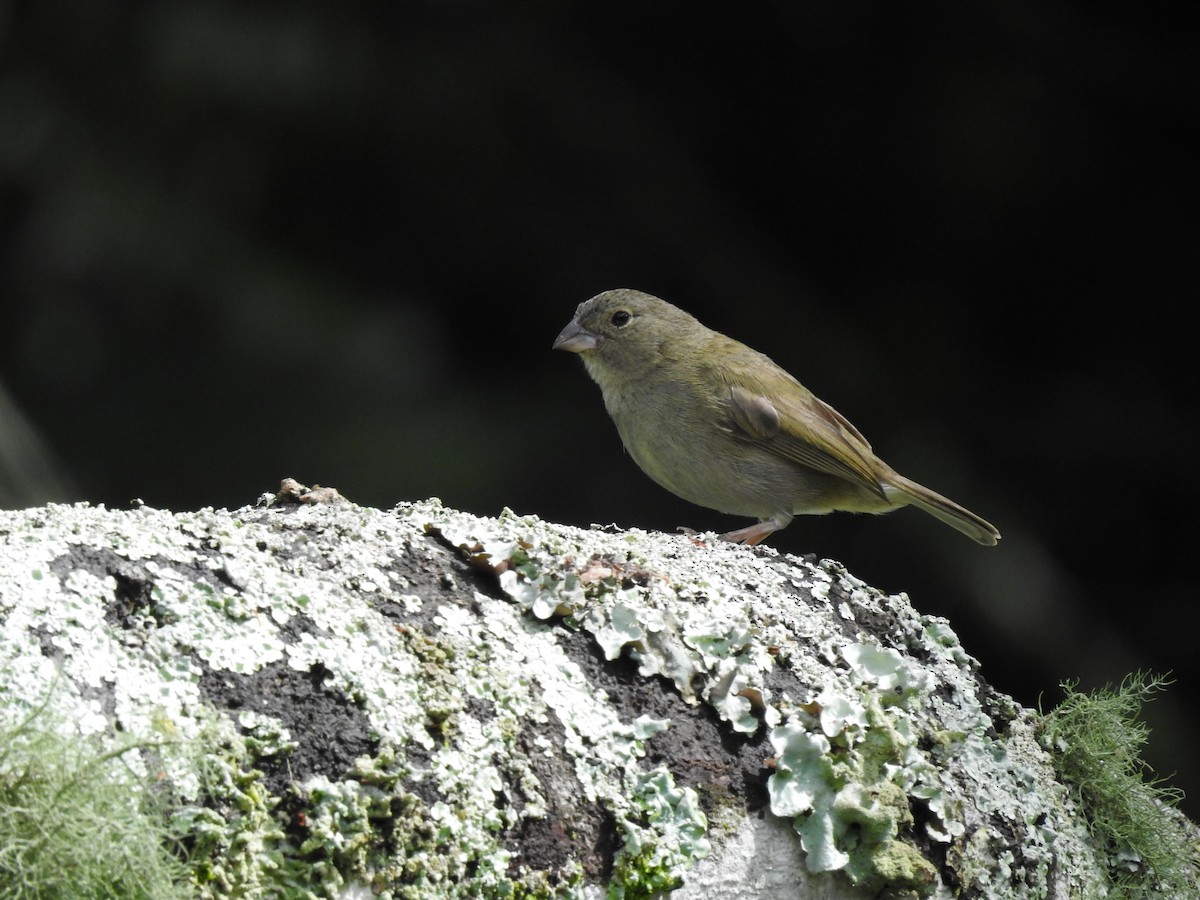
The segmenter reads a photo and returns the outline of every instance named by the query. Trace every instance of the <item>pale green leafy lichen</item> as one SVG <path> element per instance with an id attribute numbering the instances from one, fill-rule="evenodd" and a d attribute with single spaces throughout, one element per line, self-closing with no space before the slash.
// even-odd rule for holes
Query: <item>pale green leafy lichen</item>
<path id="1" fill-rule="evenodd" d="M 877 888 L 887 884 L 928 895 L 938 883 L 937 870 L 913 847 L 898 839 L 900 826 L 912 824 L 906 792 L 897 782 L 903 779 L 906 740 L 891 726 L 878 702 L 870 696 L 865 701 L 838 696 L 828 685 L 819 695 L 808 718 L 812 728 L 799 716 L 772 731 L 776 770 L 767 784 L 774 813 L 793 818 L 807 855 L 806 862 L 810 872 L 842 870 L 864 888 Z"/>
<path id="2" fill-rule="evenodd" d="M 634 530 L 618 537 L 589 535 L 590 559 L 559 536 L 544 541 L 546 527 L 535 518 L 506 513 L 495 524 L 440 527 L 462 549 L 493 560 L 504 558 L 504 546 L 520 545 L 520 568 L 501 583 L 518 588 L 525 577 L 535 583 L 542 610 L 569 611 L 565 620 L 593 632 L 609 658 L 628 652 L 643 673 L 668 676 L 687 700 L 705 702 L 736 729 L 750 731 L 765 725 L 778 737 L 804 732 L 806 740 L 793 742 L 794 766 L 781 756 L 772 783 L 773 812 L 786 815 L 803 806 L 796 818 L 812 869 L 844 871 L 862 885 L 889 885 L 924 895 L 936 888 L 938 875 L 913 841 L 909 802 L 924 803 L 931 814 L 923 827 L 929 839 L 946 842 L 985 829 L 990 816 L 1006 824 L 997 837 L 1015 828 L 1031 835 L 1019 859 L 996 854 L 997 865 L 980 868 L 970 886 L 994 897 L 1022 896 L 1013 884 L 1045 884 L 1063 870 L 1064 859 L 1084 860 L 1089 852 L 1076 828 L 1053 830 L 1031 823 L 1062 817 L 1049 790 L 1030 802 L 1026 786 L 1046 779 L 1045 763 L 1029 754 L 1018 730 L 1015 744 L 994 743 L 983 735 L 994 725 L 980 705 L 971 661 L 944 620 L 915 617 L 904 598 L 885 598 L 830 562 L 814 568 L 713 542 L 704 547 L 704 566 L 693 568 L 688 542 L 648 536 Z M 900 643 L 889 647 L 863 637 L 847 640 L 845 622 L 854 623 L 861 611 L 896 617 Z M 821 686 L 808 696 L 774 696 L 766 686 L 767 673 L 782 664 L 800 681 Z M 917 741 L 930 727 L 971 737 L 961 742 Z M 828 608 L 829 615 L 816 615 L 789 590 L 790 585 Z M 910 641 L 932 660 L 919 663 L 904 651 Z M 555 585 L 571 586 L 569 602 L 556 601 Z M 1090 874 L 1068 875 L 1077 884 L 1091 884 Z M 629 571 L 651 573 L 629 585 Z M 724 571 L 719 581 L 707 573 Z"/>
<path id="3" fill-rule="evenodd" d="M 633 789 L 635 807 L 641 815 L 622 817 L 619 821 L 623 842 L 614 859 L 614 876 L 607 895 L 613 900 L 631 900 L 655 897 L 680 885 L 684 871 L 693 860 L 707 856 L 710 850 L 707 834 L 707 820 L 699 807 L 696 793 L 690 788 L 677 789 L 670 773 L 660 767 L 636 777 Z"/>

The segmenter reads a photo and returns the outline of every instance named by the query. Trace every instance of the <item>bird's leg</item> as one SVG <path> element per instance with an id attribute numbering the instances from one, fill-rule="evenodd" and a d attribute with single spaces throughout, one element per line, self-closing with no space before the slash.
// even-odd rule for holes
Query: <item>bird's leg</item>
<path id="1" fill-rule="evenodd" d="M 793 516 L 778 512 L 775 516 L 761 520 L 755 524 L 720 535 L 720 540 L 743 543 L 749 545 L 757 544 L 776 531 L 780 530 L 789 524 Z"/>

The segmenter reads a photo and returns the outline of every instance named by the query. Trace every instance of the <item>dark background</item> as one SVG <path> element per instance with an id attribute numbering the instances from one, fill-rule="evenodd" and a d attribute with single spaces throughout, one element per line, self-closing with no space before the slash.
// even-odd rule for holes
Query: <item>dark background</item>
<path id="1" fill-rule="evenodd" d="M 335 486 L 356 502 L 378 506 L 430 496 L 483 515 L 508 507 L 556 521 L 726 530 L 746 523 L 676 501 L 629 462 L 578 359 L 548 349 L 578 302 L 608 287 L 636 287 L 665 297 L 774 358 L 856 423 L 890 464 L 989 518 L 1005 535 L 998 549 L 983 549 L 919 512 L 798 519 L 772 545 L 839 559 L 860 577 L 951 621 L 990 682 L 1027 705 L 1056 703 L 1063 678 L 1094 689 L 1139 668 L 1174 673 L 1178 682 L 1149 708 L 1152 764 L 1199 799 L 1195 554 L 1197 526 L 1194 282 L 1198 96 L 1193 35 L 1151 8 L 1062 2 L 682 4 L 408 2 L 371 4 L 0 1 L 0 504 L 19 507 L 59 499 L 182 508 L 247 505 L 285 476 Z"/>

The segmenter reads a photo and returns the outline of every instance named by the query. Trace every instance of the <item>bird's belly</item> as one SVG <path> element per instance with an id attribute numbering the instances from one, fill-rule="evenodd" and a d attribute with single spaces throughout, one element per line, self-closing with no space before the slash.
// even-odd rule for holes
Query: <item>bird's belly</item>
<path id="1" fill-rule="evenodd" d="M 788 469 L 795 467 L 757 464 L 746 453 L 747 448 L 731 440 L 716 449 L 705 449 L 695 444 L 675 442 L 668 431 L 660 430 L 631 435 L 619 427 L 627 451 L 647 476 L 672 493 L 694 504 L 729 514 L 761 518 L 772 516 L 788 505 Z"/>
<path id="2" fill-rule="evenodd" d="M 695 434 L 687 429 L 639 429 L 617 419 L 618 428 L 627 451 L 647 476 L 672 493 L 692 503 L 724 513 L 763 519 L 779 514 L 822 514 L 837 510 L 880 513 L 895 506 L 872 493 L 841 478 L 802 466 L 757 446 L 723 435 L 715 435 L 708 450 L 696 443 L 674 440 L 673 433 Z"/>

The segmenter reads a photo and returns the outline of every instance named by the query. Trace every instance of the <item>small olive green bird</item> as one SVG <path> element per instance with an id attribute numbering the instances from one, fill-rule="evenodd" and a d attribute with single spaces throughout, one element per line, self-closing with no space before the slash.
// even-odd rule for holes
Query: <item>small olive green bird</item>
<path id="1" fill-rule="evenodd" d="M 656 297 L 635 290 L 619 289 L 604 292 L 579 305 L 574 317 L 554 341 L 553 348 L 579 353 L 590 376 L 601 388 L 605 405 L 634 461 L 655 482 L 687 501 L 730 514 L 758 518 L 758 523 L 720 535 L 725 540 L 755 544 L 789 524 L 795 514 L 825 514 L 836 510 L 879 514 L 913 504 L 981 544 L 994 546 L 1001 534 L 985 520 L 948 499 L 900 475 L 875 455 L 867 441 L 848 420 L 813 394 L 767 356 L 706 327 L 689 314 Z"/>

